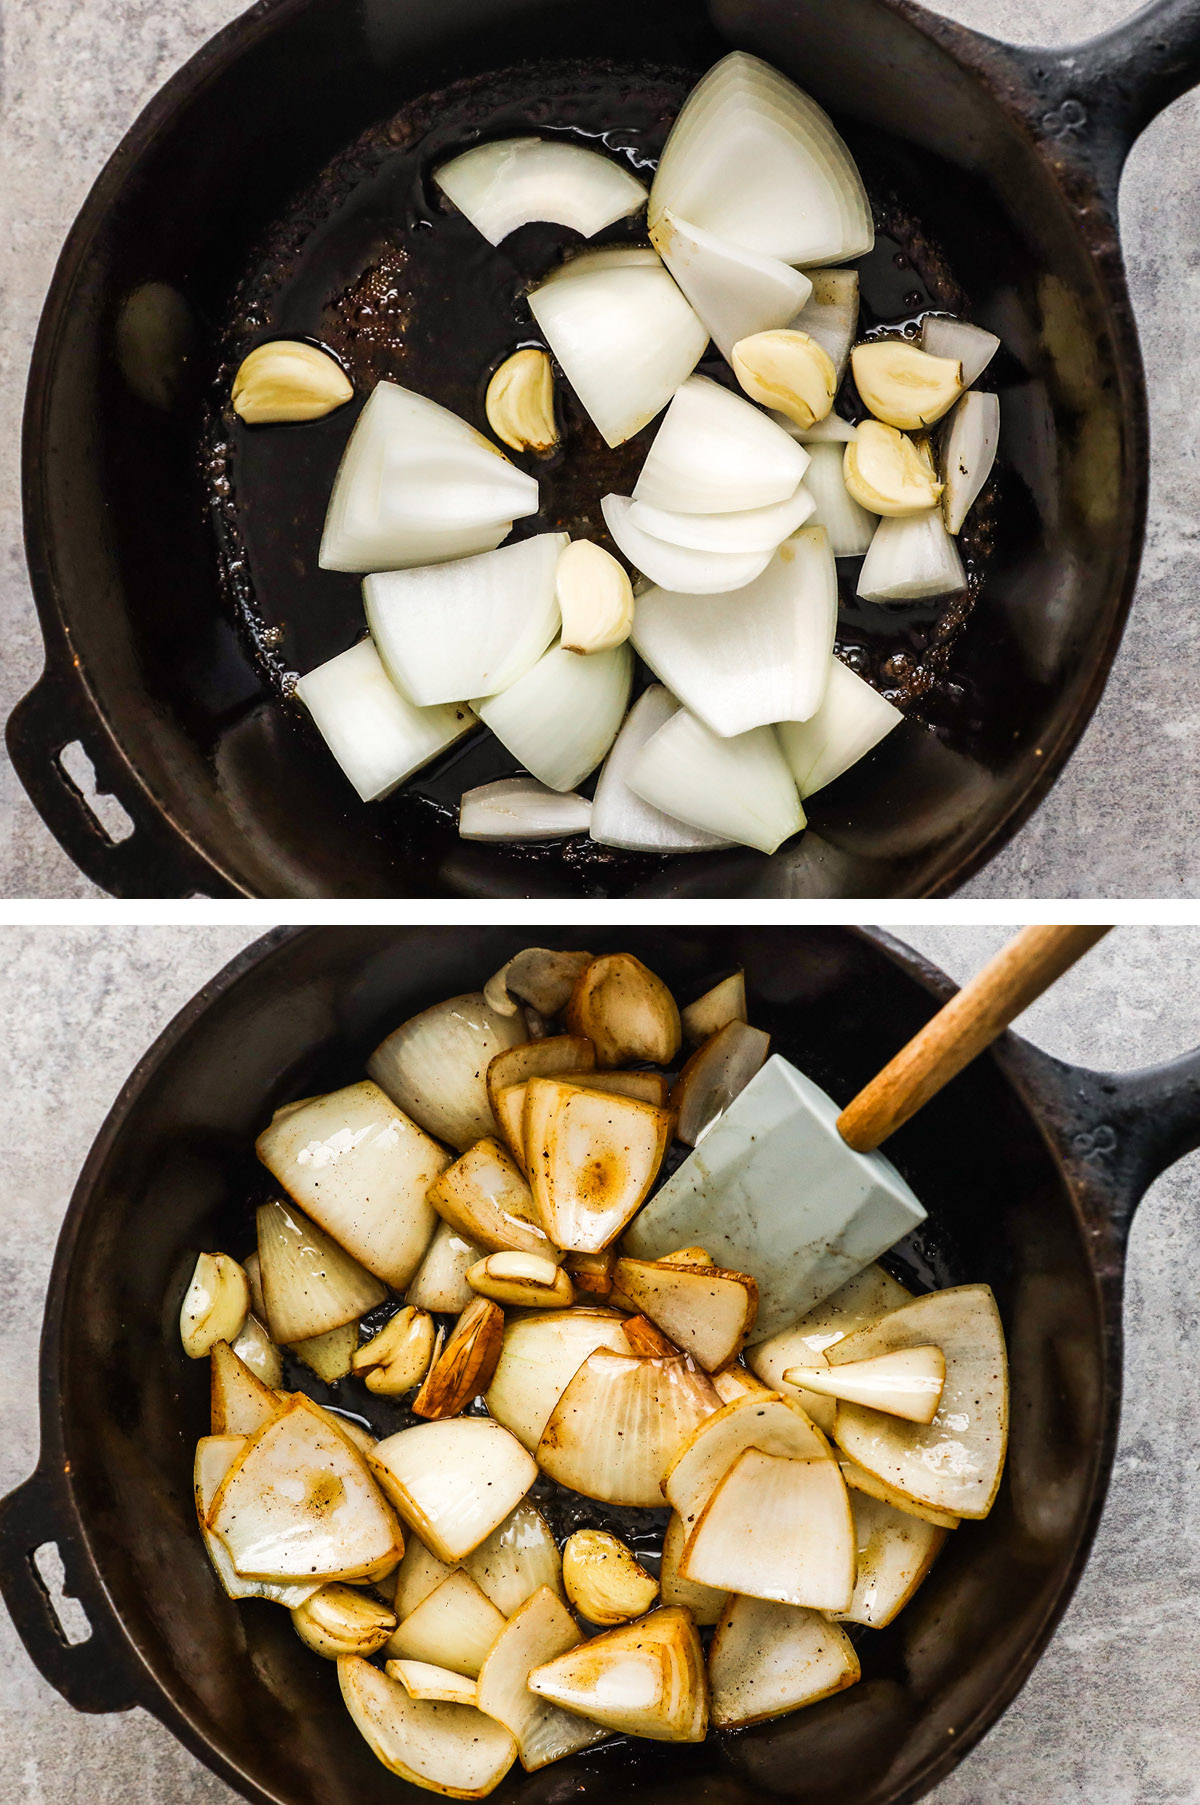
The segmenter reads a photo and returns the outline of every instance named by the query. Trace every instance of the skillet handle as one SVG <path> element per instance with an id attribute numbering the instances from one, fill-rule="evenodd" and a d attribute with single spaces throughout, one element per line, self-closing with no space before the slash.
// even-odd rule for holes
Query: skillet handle
<path id="1" fill-rule="evenodd" d="M 0 1592 L 23 1644 L 42 1676 L 77 1710 L 92 1713 L 122 1711 L 142 1702 L 132 1669 L 130 1651 L 92 1571 L 69 1502 L 64 1501 L 52 1469 L 44 1462 L 28 1481 L 0 1501 Z M 46 1543 L 56 1544 L 64 1566 L 64 1595 L 81 1600 L 92 1631 L 85 1641 L 69 1643 L 33 1556 Z"/>
<path id="2" fill-rule="evenodd" d="M 34 688 L 16 705 L 5 730 L 11 762 L 41 817 L 69 857 L 92 882 L 116 897 L 228 896 L 234 894 L 197 851 L 167 826 L 151 805 L 95 711 L 82 677 L 67 652 L 57 656 L 47 647 L 47 666 Z M 133 826 L 127 837 L 114 839 L 98 819 L 83 792 L 62 762 L 63 753 L 78 741 L 94 771 L 97 793 L 116 797 Z"/>

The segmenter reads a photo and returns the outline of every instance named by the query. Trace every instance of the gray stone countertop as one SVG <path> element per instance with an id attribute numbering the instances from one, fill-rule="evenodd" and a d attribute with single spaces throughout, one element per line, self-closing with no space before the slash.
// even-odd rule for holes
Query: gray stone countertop
<path id="1" fill-rule="evenodd" d="M 939 1805 L 1197 1805 L 1200 1800 L 1200 1372 L 1200 1159 L 1193 1155 L 1156 1183 L 1140 1208 L 1130 1246 L 1123 1424 L 1112 1487 L 1090 1565 L 1068 1614 L 1027 1686 L 999 1725 L 931 1797 Z M 79 1166 L 129 1069 L 178 1008 L 252 937 L 240 928 L 0 929 L 0 1091 L 6 1102 L 5 1260 L 0 1281 L 0 1495 L 25 1478 L 37 1459 L 37 1334 L 55 1237 Z M 232 1805 L 235 1797 L 148 1715 L 78 1716 L 38 1677 L 0 1610 L 0 1800 L 7 1805 L 73 1800 L 102 1805 Z M 1200 1021 L 1200 929 L 1120 929 L 1027 1014 L 1022 1031 L 1054 1055 L 1098 1068 L 1129 1069 L 1169 1058 L 1197 1041 Z M 1009 936 L 993 927 L 898 930 L 961 982 Z"/>
<path id="2" fill-rule="evenodd" d="M 1190 305 L 1200 286 L 1200 213 L 1193 174 L 1200 161 L 1200 106 L 1186 97 L 1153 125 L 1132 155 L 1122 193 L 1121 213 L 1131 284 L 1144 344 L 1152 412 L 1153 468 L 1147 548 L 1136 605 L 1105 698 L 1065 774 L 1033 819 L 963 894 L 980 897 L 1193 896 L 1200 893 L 1200 696 L 1195 673 L 1200 632 L 1194 607 L 1200 491 L 1191 382 L 1200 370 L 1200 318 Z M 241 9 L 235 0 L 1 0 L 3 93 L 0 117 L 0 433 L 0 711 L 5 717 L 42 668 L 41 646 L 19 544 L 19 420 L 26 370 L 37 317 L 61 242 L 97 173 L 143 104 L 188 55 Z M 0 895 L 76 898 L 98 894 L 59 851 L 0 753 Z M 941 10 L 996 36 L 1024 42 L 1067 42 L 1113 24 L 1133 7 L 1126 0 L 950 0 Z"/>

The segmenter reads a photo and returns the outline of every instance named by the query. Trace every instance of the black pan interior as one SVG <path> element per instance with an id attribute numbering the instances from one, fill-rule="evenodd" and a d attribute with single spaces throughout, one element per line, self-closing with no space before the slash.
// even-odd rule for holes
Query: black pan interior
<path id="1" fill-rule="evenodd" d="M 524 941 L 511 930 L 336 930 L 301 934 L 250 967 L 149 1078 L 95 1181 L 61 1301 L 62 1337 L 46 1380 L 91 1548 L 111 1599 L 194 1744 L 212 1747 L 231 1771 L 287 1805 L 385 1805 L 401 1784 L 374 1763 L 343 1713 L 332 1668 L 301 1647 L 277 1606 L 229 1603 L 215 1584 L 196 1535 L 191 1490 L 192 1447 L 207 1425 L 207 1367 L 181 1355 L 176 1321 L 196 1250 L 245 1246 L 248 1201 L 260 1184 L 251 1143 L 275 1104 L 361 1075 L 365 1055 L 383 1034 L 429 1001 L 476 986 Z M 1037 1124 L 993 1063 L 983 1060 L 894 1140 L 893 1155 L 931 1212 L 929 1224 L 895 1256 L 896 1271 L 916 1286 L 985 1280 L 995 1287 L 1011 1344 L 1013 1404 L 1009 1473 L 991 1518 L 955 1531 L 921 1594 L 890 1630 L 862 1635 L 863 1682 L 842 1696 L 776 1724 L 682 1749 L 629 1741 L 504 1785 L 500 1801 L 700 1797 L 745 1805 L 766 1794 L 815 1805 L 880 1805 L 906 1796 L 953 1747 L 968 1746 L 1006 1697 L 1071 1574 L 1090 1505 L 1106 1408 L 1100 1311 L 1080 1224 Z M 592 950 L 628 947 L 660 971 L 685 1001 L 738 962 L 745 966 L 752 1019 L 772 1032 L 775 1045 L 844 1101 L 933 1010 L 927 987 L 886 949 L 845 930 L 745 930 L 589 934 Z M 311 1381 L 312 1394 L 335 1404 L 347 1400 Z"/>
<path id="2" fill-rule="evenodd" d="M 834 29 L 824 6 L 738 3 L 462 0 L 395 10 L 371 0 L 308 0 L 238 27 L 241 54 L 213 58 L 145 145 L 79 272 L 41 412 L 45 461 L 36 484 L 80 657 L 134 766 L 231 883 L 259 894 L 882 894 L 943 888 L 1017 809 L 1094 700 L 1120 607 L 1143 490 L 1123 405 L 1137 394 L 1137 367 L 1122 367 L 1107 302 L 1066 206 L 1029 142 L 976 80 L 880 0 L 845 0 Z M 845 589 L 840 646 L 914 717 L 860 768 L 812 802 L 810 831 L 770 860 L 745 852 L 664 862 L 577 844 L 530 850 L 460 844 L 449 807 L 460 788 L 513 767 L 489 741 L 469 741 L 410 791 L 382 805 L 360 806 L 296 709 L 280 702 L 290 674 L 348 645 L 361 628 L 357 583 L 315 569 L 320 519 L 351 411 L 313 426 L 247 432 L 220 414 L 232 363 L 256 339 L 291 330 L 334 344 L 364 381 L 386 373 L 425 387 L 481 424 L 485 377 L 518 338 L 523 286 L 549 266 L 565 238 L 529 228 L 495 254 L 438 207 L 427 179 L 430 156 L 502 129 L 609 130 L 611 145 L 638 163 L 652 159 L 687 84 L 733 43 L 760 51 L 830 106 L 863 162 L 883 232 L 863 271 L 867 321 L 901 321 L 929 306 L 962 310 L 1005 340 L 989 377 L 1001 391 L 1004 427 L 997 475 L 968 539 L 974 606 L 865 608 Z M 566 454 L 546 471 L 544 520 L 583 526 L 606 488 L 625 486 L 639 445 L 610 456 L 573 407 Z M 404 346 L 381 348 L 379 322 L 403 326 Z"/>

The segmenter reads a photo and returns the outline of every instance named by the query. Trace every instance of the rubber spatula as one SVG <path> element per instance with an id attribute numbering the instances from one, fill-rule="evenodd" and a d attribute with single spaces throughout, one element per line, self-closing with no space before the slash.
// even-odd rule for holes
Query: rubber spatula
<path id="1" fill-rule="evenodd" d="M 637 1258 L 658 1259 L 685 1245 L 704 1245 L 719 1265 L 753 1275 L 759 1287 L 759 1310 L 750 1339 L 755 1343 L 786 1327 L 898 1241 L 925 1218 L 925 1211 L 907 1182 L 878 1149 L 1109 930 L 1092 926 L 1033 926 L 1024 930 L 957 993 L 843 1110 L 818 1086 L 780 1055 L 771 1057 L 634 1221 L 624 1238 L 624 1251 Z"/>

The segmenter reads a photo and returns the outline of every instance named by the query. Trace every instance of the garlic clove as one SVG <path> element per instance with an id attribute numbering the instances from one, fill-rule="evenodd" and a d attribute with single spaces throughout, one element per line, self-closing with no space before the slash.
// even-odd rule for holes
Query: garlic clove
<path id="1" fill-rule="evenodd" d="M 805 430 L 829 414 L 838 385 L 837 371 L 827 351 L 809 334 L 792 329 L 781 329 L 759 333 L 743 339 L 733 346 L 732 367 L 743 390 L 754 400 L 785 415 Z"/>
<path id="2" fill-rule="evenodd" d="M 936 357 L 903 340 L 887 337 L 856 346 L 851 355 L 852 372 L 862 401 L 877 419 L 903 431 L 916 431 L 942 418 L 963 390 L 962 365 L 956 360 Z"/>
<path id="3" fill-rule="evenodd" d="M 260 345 L 241 362 L 232 385 L 232 406 L 241 419 L 250 424 L 316 420 L 352 400 L 355 389 L 338 363 L 327 352 L 301 341 L 279 340 Z"/>
<path id="4" fill-rule="evenodd" d="M 518 451 L 548 452 L 559 442 L 559 433 L 555 419 L 553 376 L 550 358 L 544 350 L 530 347 L 515 352 L 500 365 L 489 382 L 485 400 L 485 411 L 492 430 L 506 445 Z"/>
<path id="5" fill-rule="evenodd" d="M 634 598 L 630 579 L 622 565 L 605 549 L 589 540 L 576 540 L 562 551 L 556 569 L 556 592 L 563 620 L 562 645 L 565 650 L 584 655 L 610 650 L 624 642 L 631 632 L 634 616 Z"/>
<path id="6" fill-rule="evenodd" d="M 499 1251 L 476 1263 L 467 1273 L 468 1282 L 477 1293 L 499 1304 L 525 1308 L 569 1308 L 574 1302 L 574 1289 L 568 1274 L 553 1261 L 540 1255 L 517 1251 Z"/>
<path id="7" fill-rule="evenodd" d="M 242 1332 L 250 1307 L 249 1284 L 243 1268 L 228 1255 L 201 1253 L 198 1257 L 180 1312 L 180 1334 L 185 1353 L 192 1359 L 206 1358 L 218 1342 L 234 1343 Z"/>
<path id="8" fill-rule="evenodd" d="M 377 1599 L 346 1584 L 334 1583 L 324 1586 L 302 1605 L 291 1612 L 293 1626 L 303 1642 L 317 1654 L 331 1661 L 347 1655 L 370 1656 L 382 1648 L 396 1627 L 396 1615 Z"/>
<path id="9" fill-rule="evenodd" d="M 847 491 L 862 507 L 880 516 L 899 516 L 928 510 L 937 504 L 943 488 L 932 466 L 927 440 L 916 442 L 893 427 L 871 419 L 861 424 L 855 439 L 846 445 L 842 471 Z"/>
<path id="10" fill-rule="evenodd" d="M 571 1604 L 589 1622 L 607 1627 L 641 1616 L 653 1606 L 659 1591 L 658 1581 L 641 1566 L 628 1546 L 614 1534 L 585 1528 L 570 1535 L 563 1549 L 563 1581 Z"/>
<path id="11" fill-rule="evenodd" d="M 432 1359 L 434 1342 L 434 1326 L 431 1316 L 423 1309 L 405 1306 L 392 1317 L 381 1331 L 355 1352 L 352 1363 L 354 1373 L 364 1378 L 368 1389 L 380 1395 L 399 1395 L 415 1387 L 423 1379 Z"/>

